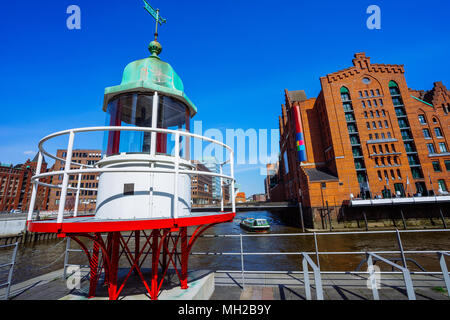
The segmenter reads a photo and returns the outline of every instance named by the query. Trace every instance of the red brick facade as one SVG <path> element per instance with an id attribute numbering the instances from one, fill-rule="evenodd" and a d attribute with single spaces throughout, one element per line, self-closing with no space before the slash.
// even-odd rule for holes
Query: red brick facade
<path id="1" fill-rule="evenodd" d="M 101 150 L 78 149 L 72 151 L 72 162 L 76 162 L 80 164 L 92 165 L 101 159 Z M 96 206 L 97 191 L 93 190 L 81 190 L 79 197 L 78 212 L 91 212 L 95 210 Z M 82 174 L 80 185 L 81 188 L 96 189 L 98 188 L 98 173 L 91 173 L 89 174 Z M 61 195 L 61 189 L 57 188 L 52 188 L 49 195 L 48 206 L 48 210 L 55 211 L 59 209 L 59 202 Z M 76 190 L 72 189 L 69 189 L 67 195 L 65 207 L 66 210 L 72 211 L 75 206 Z M 65 163 L 57 159 L 52 167 L 52 171 L 59 171 L 64 170 Z M 78 183 L 78 175 L 71 175 L 69 178 L 69 187 L 76 188 Z M 52 175 L 52 185 L 61 185 L 63 180 L 63 175 Z M 67 150 L 57 150 L 56 156 L 63 159 L 66 158 Z M 79 166 L 72 165 L 70 169 L 79 169 Z"/>
<path id="2" fill-rule="evenodd" d="M 306 208 L 340 207 L 350 200 L 350 196 L 364 198 L 441 194 L 446 194 L 450 186 L 449 118 L 450 106 L 450 92 L 441 82 L 436 82 L 430 91 L 411 90 L 407 86 L 402 65 L 373 64 L 364 53 L 358 53 L 353 60 L 353 66 L 320 78 L 321 90 L 317 98 L 307 99 L 303 91 L 285 91 L 285 101 L 280 119 L 280 156 L 277 177 L 279 184 L 270 190 L 271 196 L 283 188 L 283 200 L 300 201 Z M 295 125 L 293 107 L 299 105 L 307 155 L 307 161 L 299 163 L 295 146 Z"/>
<path id="3" fill-rule="evenodd" d="M 27 213 L 32 190 L 31 177 L 35 174 L 37 165 L 37 157 L 32 160 L 28 159 L 25 163 L 14 166 L 0 165 L 0 211 L 10 212 L 13 210 L 19 210 Z M 39 186 L 36 200 L 35 209 L 46 210 L 49 189 L 43 186 Z M 43 161 L 41 172 L 47 172 L 47 163 Z M 44 179 L 43 182 L 48 182 L 50 179 Z"/>

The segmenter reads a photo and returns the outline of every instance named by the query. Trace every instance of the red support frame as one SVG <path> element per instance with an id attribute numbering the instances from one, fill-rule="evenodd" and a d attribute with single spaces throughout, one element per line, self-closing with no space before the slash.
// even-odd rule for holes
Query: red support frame
<path id="1" fill-rule="evenodd" d="M 80 245 L 89 260 L 90 271 L 89 298 L 95 297 L 99 277 L 103 270 L 110 300 L 118 299 L 130 276 L 133 272 L 138 275 L 147 292 L 152 300 L 157 300 L 166 276 L 170 266 L 174 268 L 180 282 L 181 289 L 188 289 L 188 267 L 189 255 L 193 246 L 202 233 L 217 223 L 197 226 L 190 239 L 187 234 L 187 227 L 172 229 L 154 229 L 148 234 L 143 230 L 134 230 L 126 237 L 119 231 L 110 232 L 106 233 L 106 243 L 100 232 L 93 234 L 88 233 L 66 234 Z M 131 265 L 124 279 L 119 284 L 119 261 L 123 254 Z M 151 271 L 149 284 L 141 269 L 149 253 L 151 253 Z M 84 237 L 92 241 L 92 255 L 85 244 L 79 238 Z M 130 240 L 134 236 L 134 254 L 130 249 Z M 99 264 L 100 252 L 102 263 Z M 142 246 L 141 238 L 145 239 Z M 177 265 L 177 258 L 181 264 Z"/>

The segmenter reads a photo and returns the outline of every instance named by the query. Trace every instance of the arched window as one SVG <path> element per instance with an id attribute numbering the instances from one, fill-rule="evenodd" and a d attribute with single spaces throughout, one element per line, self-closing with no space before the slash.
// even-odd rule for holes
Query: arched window
<path id="1" fill-rule="evenodd" d="M 389 83 L 389 88 L 391 95 L 399 95 L 400 93 L 399 87 L 398 87 L 397 83 L 391 80 Z"/>
<path id="2" fill-rule="evenodd" d="M 343 101 L 348 101 L 352 100 L 350 98 L 349 90 L 345 87 L 341 87 L 340 91 L 341 95 L 342 102 Z"/>

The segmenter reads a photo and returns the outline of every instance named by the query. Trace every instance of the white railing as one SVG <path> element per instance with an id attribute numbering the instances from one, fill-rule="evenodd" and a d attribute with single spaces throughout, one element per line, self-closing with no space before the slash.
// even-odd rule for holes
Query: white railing
<path id="1" fill-rule="evenodd" d="M 43 138 L 39 143 L 38 161 L 37 165 L 36 174 L 31 178 L 33 185 L 30 204 L 28 212 L 27 223 L 32 221 L 38 186 L 61 189 L 61 193 L 57 217 L 57 222 L 62 223 L 68 190 L 76 190 L 76 199 L 74 211 L 74 216 L 77 216 L 79 196 L 80 191 L 96 191 L 96 188 L 80 188 L 81 175 L 88 173 L 123 172 L 166 173 L 171 173 L 175 174 L 173 191 L 174 195 L 174 199 L 178 199 L 178 177 L 180 174 L 213 176 L 220 177 L 222 183 L 223 179 L 231 181 L 230 186 L 230 194 L 232 206 L 232 212 L 235 212 L 234 183 L 234 152 L 232 148 L 221 142 L 207 137 L 183 131 L 158 128 L 134 127 L 108 126 L 93 127 L 69 129 L 51 134 Z M 75 133 L 88 132 L 96 132 L 99 131 L 127 131 L 150 132 L 152 136 L 149 157 L 150 164 L 149 168 L 101 168 L 96 165 L 81 164 L 76 162 L 72 162 L 72 155 L 75 137 Z M 229 151 L 229 156 L 226 160 L 220 164 L 220 173 L 187 169 L 180 169 L 180 163 L 181 159 L 180 154 L 180 136 L 197 139 L 219 145 Z M 175 136 L 175 155 L 167 157 L 172 160 L 174 168 L 155 168 L 154 163 L 159 160 L 156 156 L 156 133 L 161 133 L 170 134 Z M 53 138 L 66 135 L 70 136 L 69 137 L 66 154 L 66 158 L 60 158 L 50 153 L 44 149 L 44 143 Z M 63 170 L 41 173 L 43 155 L 66 164 Z M 63 175 L 63 181 L 61 185 L 48 184 L 39 180 L 44 177 Z M 78 175 L 78 183 L 76 188 L 69 186 L 69 179 L 70 175 Z M 229 162 L 230 165 L 230 175 L 223 174 L 222 167 Z M 173 208 L 173 218 L 177 218 L 177 206 L 174 201 Z M 222 198 L 221 203 L 223 203 L 223 192 L 221 192 Z M 75 166 L 79 168 L 71 169 L 71 166 Z"/>

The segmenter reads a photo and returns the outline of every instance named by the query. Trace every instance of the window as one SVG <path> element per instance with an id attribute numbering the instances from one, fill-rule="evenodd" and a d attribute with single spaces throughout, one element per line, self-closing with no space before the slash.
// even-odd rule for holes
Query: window
<path id="1" fill-rule="evenodd" d="M 382 116 L 385 117 L 386 115 L 385 110 L 382 110 Z"/>
<path id="2" fill-rule="evenodd" d="M 378 110 L 376 110 L 376 117 L 380 117 L 380 114 Z"/>
<path id="3" fill-rule="evenodd" d="M 378 105 L 376 100 L 374 98 L 373 103 L 376 108 Z"/>
<path id="4" fill-rule="evenodd" d="M 289 170 L 288 159 L 286 150 L 283 155 L 284 163 L 285 170 L 285 174 L 288 174 Z"/>
<path id="5" fill-rule="evenodd" d="M 397 83 L 393 82 L 395 81 L 391 81 L 389 82 L 389 86 L 390 94 L 393 95 L 399 95 L 400 93 Z"/>
<path id="6" fill-rule="evenodd" d="M 373 137 L 372 134 L 369 134 L 369 140 L 372 140 Z"/>
<path id="7" fill-rule="evenodd" d="M 399 180 L 403 179 L 402 178 L 401 173 L 399 169 L 397 169 L 397 175 Z"/>
<path id="8" fill-rule="evenodd" d="M 439 144 L 439 148 L 441 153 L 446 153 L 447 151 L 446 144 L 444 142 L 440 142 Z"/>
<path id="9" fill-rule="evenodd" d="M 351 100 L 350 97 L 350 95 L 348 89 L 346 87 L 342 87 L 340 90 L 341 96 L 342 101 L 347 101 Z"/>
<path id="10" fill-rule="evenodd" d="M 372 146 L 372 149 L 375 154 L 377 153 L 376 148 L 375 146 Z"/>
<path id="11" fill-rule="evenodd" d="M 391 138 L 391 133 L 389 132 L 387 132 L 387 137 L 390 138 Z"/>
<path id="12" fill-rule="evenodd" d="M 351 103 L 345 102 L 344 104 L 343 102 L 343 107 L 344 111 L 348 112 L 349 111 L 353 111 Z"/>
<path id="13" fill-rule="evenodd" d="M 370 111 L 371 118 L 375 117 L 374 116 L 374 115 L 373 111 Z"/>
<path id="14" fill-rule="evenodd" d="M 367 129 L 370 130 L 370 123 L 368 122 L 366 122 Z"/>
<path id="15" fill-rule="evenodd" d="M 349 114 L 345 114 L 345 117 L 347 122 L 351 121 L 355 121 L 354 115 L 351 113 L 347 113 Z"/>
<path id="16" fill-rule="evenodd" d="M 389 128 L 388 121 L 386 120 L 384 120 L 385 128 Z"/>
<path id="17" fill-rule="evenodd" d="M 381 133 L 381 138 L 384 139 L 385 139 L 385 134 L 383 133 Z"/>
<path id="18" fill-rule="evenodd" d="M 440 138 L 442 137 L 442 133 L 439 127 L 435 127 L 437 128 L 434 128 L 434 130 L 436 137 Z"/>
<path id="19" fill-rule="evenodd" d="M 428 143 L 427 146 L 427 148 L 429 152 L 429 154 L 434 154 L 435 152 L 434 144 L 432 143 Z"/>
<path id="20" fill-rule="evenodd" d="M 420 124 L 426 124 L 426 121 L 424 115 L 420 115 L 418 116 Z"/>
<path id="21" fill-rule="evenodd" d="M 434 171 L 437 172 L 441 172 L 441 168 L 439 162 L 440 161 L 433 161 L 432 163 Z"/>
<path id="22" fill-rule="evenodd" d="M 447 191 L 447 186 L 446 188 L 445 180 L 442 179 L 438 180 L 438 182 L 439 190 L 443 191 Z"/>
<path id="23" fill-rule="evenodd" d="M 371 105 L 371 101 L 369 100 L 367 100 L 367 103 L 369 107 L 373 106 Z"/>
<path id="24" fill-rule="evenodd" d="M 432 119 L 432 120 L 435 125 L 437 123 L 437 119 L 435 118 Z"/>
<path id="25" fill-rule="evenodd" d="M 362 91 L 359 91 L 359 97 L 363 97 Z"/>
<path id="26" fill-rule="evenodd" d="M 403 119 L 399 119 L 398 121 L 400 128 L 407 128 L 408 126 L 407 122 Z"/>
<path id="27" fill-rule="evenodd" d="M 368 97 L 368 91 L 366 89 L 364 92 L 366 97 Z"/>
<path id="28" fill-rule="evenodd" d="M 444 161 L 445 165 L 447 171 L 450 171 L 450 160 L 446 160 Z"/>
<path id="29" fill-rule="evenodd" d="M 372 125 L 373 129 L 376 129 L 376 124 L 373 120 Z"/>
<path id="30" fill-rule="evenodd" d="M 423 134 L 425 138 L 431 138 L 430 133 L 428 129 L 423 129 Z"/>
<path id="31" fill-rule="evenodd" d="M 382 122 L 380 121 L 378 121 L 378 127 L 381 128 L 382 128 Z"/>
<path id="32" fill-rule="evenodd" d="M 379 139 L 379 134 L 377 133 L 375 133 L 375 139 Z"/>
<path id="33" fill-rule="evenodd" d="M 348 132 L 351 133 L 357 133 L 356 126 L 353 124 L 348 124 Z"/>
<path id="34" fill-rule="evenodd" d="M 423 176 L 422 171 L 418 168 L 411 168 L 411 172 L 414 179 L 423 178 Z"/>
<path id="35" fill-rule="evenodd" d="M 362 101 L 362 105 L 364 109 L 366 107 L 365 102 L 366 101 Z"/>
<path id="36" fill-rule="evenodd" d="M 376 89 L 376 93 L 378 97 L 380 94 L 380 90 L 378 89 Z"/>
<path id="37" fill-rule="evenodd" d="M 379 105 L 382 106 L 383 106 L 383 102 L 382 99 L 379 99 Z"/>
<path id="38" fill-rule="evenodd" d="M 407 155 L 409 165 L 414 165 L 418 164 L 416 160 L 416 157 L 413 155 Z"/>
<path id="39" fill-rule="evenodd" d="M 382 176 L 380 171 L 377 171 L 379 181 L 382 181 Z"/>
<path id="40" fill-rule="evenodd" d="M 374 91 L 372 90 L 370 90 L 370 95 L 373 96 L 374 96 Z"/>
<path id="41" fill-rule="evenodd" d="M 367 118 L 368 118 L 368 114 L 367 111 L 364 111 L 364 117 Z"/>

